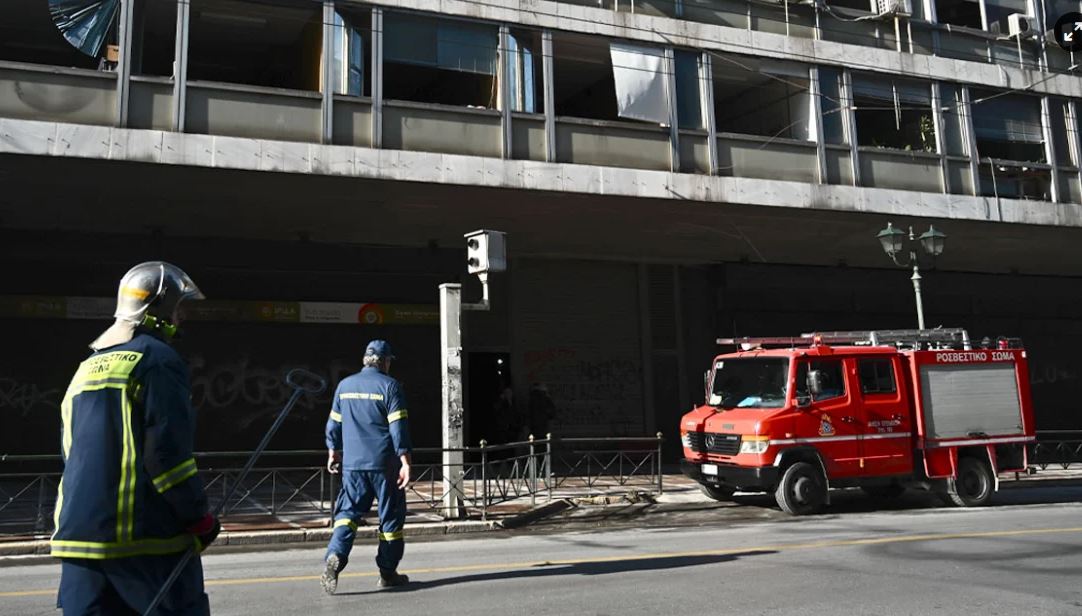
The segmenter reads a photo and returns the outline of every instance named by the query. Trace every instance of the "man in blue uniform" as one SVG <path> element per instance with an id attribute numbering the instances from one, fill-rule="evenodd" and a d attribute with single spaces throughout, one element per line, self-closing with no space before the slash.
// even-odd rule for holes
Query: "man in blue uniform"
<path id="1" fill-rule="evenodd" d="M 409 481 L 412 447 L 408 426 L 405 399 L 398 382 L 389 376 L 392 355 L 389 343 L 374 339 L 366 348 L 361 371 L 342 380 L 335 393 L 326 430 L 326 442 L 329 452 L 328 467 L 331 473 L 342 472 L 342 487 L 337 499 L 333 533 L 327 550 L 321 584 L 326 593 L 333 594 L 337 587 L 338 574 L 346 567 L 359 522 L 370 511 L 374 497 L 378 501 L 379 543 L 376 559 L 380 587 L 400 586 L 408 582 L 407 576 L 396 573 L 404 550 L 403 527 L 406 513 L 405 488 Z"/>
<path id="2" fill-rule="evenodd" d="M 194 432 L 187 365 L 168 344 L 177 333 L 177 309 L 182 301 L 204 297 L 184 271 L 166 262 L 149 262 L 134 266 L 120 282 L 115 323 L 91 344 L 93 354 L 80 365 L 62 401 L 62 450 L 65 466 L 58 492 L 51 554 L 63 561 L 58 603 L 66 616 L 143 614 L 184 552 L 192 547 L 201 550 L 215 539 L 221 527 L 208 512 L 207 501 L 191 450 Z M 209 610 L 200 560 L 193 557 L 162 603 L 157 614 L 207 615 Z"/>

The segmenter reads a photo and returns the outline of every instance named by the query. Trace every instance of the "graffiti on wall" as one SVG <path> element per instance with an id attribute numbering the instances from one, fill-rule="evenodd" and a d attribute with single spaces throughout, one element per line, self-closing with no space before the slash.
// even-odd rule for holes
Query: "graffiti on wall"
<path id="1" fill-rule="evenodd" d="M 639 434 L 643 428 L 643 411 L 641 366 L 638 361 L 627 359 L 607 359 L 590 356 L 579 350 L 567 348 L 551 348 L 524 353 L 524 366 L 528 385 L 543 384 L 556 408 L 556 415 L 551 430 L 567 435 L 586 434 L 607 434 L 620 435 Z"/>

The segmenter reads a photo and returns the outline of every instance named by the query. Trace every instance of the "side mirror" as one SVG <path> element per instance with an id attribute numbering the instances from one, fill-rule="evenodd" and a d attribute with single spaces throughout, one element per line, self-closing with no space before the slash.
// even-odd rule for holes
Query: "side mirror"
<path id="1" fill-rule="evenodd" d="M 813 398 L 820 396 L 822 392 L 823 376 L 821 371 L 817 370 L 812 370 L 808 372 L 807 383 L 808 390 Z"/>
<path id="2" fill-rule="evenodd" d="M 709 402 L 710 398 L 711 391 L 710 376 L 710 370 L 704 371 L 704 401 Z"/>

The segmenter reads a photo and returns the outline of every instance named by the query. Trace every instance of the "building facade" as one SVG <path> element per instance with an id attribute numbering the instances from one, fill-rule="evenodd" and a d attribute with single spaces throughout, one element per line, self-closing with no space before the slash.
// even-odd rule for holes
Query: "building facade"
<path id="1" fill-rule="evenodd" d="M 1078 411 L 1082 301 L 1082 84 L 1074 57 L 1043 34 L 1078 2 L 960 0 L 777 2 L 770 0 L 444 0 L 121 0 L 99 39 L 76 49 L 51 17 L 49 0 L 8 0 L 0 5 L 0 219 L 4 259 L 0 328 L 19 358 L 0 364 L 0 451 L 52 451 L 60 396 L 88 341 L 107 323 L 115 280 L 137 260 L 167 258 L 188 270 L 212 300 L 193 310 L 183 350 L 192 361 L 201 448 L 228 449 L 252 445 L 286 396 L 279 379 L 286 368 L 303 364 L 336 378 L 358 367 L 366 339 L 383 336 L 396 346 L 421 445 L 439 445 L 438 284 L 463 281 L 467 301 L 480 290 L 465 274 L 463 233 L 484 227 L 508 232 L 510 270 L 493 281 L 493 311 L 467 314 L 464 332 L 469 441 L 505 441 L 529 431 L 548 404 L 556 410 L 549 429 L 563 435 L 673 435 L 678 417 L 702 397 L 702 377 L 720 335 L 788 335 L 814 330 L 914 327 L 914 300 L 908 272 L 885 257 L 875 236 L 888 222 L 920 233 L 933 224 L 950 235 L 943 255 L 922 265 L 928 325 L 964 326 L 977 337 L 1020 336 L 1031 350 L 1037 418 L 1041 429 L 1082 429 Z M 280 447 L 318 448 L 328 400 L 315 400 L 298 412 Z"/>

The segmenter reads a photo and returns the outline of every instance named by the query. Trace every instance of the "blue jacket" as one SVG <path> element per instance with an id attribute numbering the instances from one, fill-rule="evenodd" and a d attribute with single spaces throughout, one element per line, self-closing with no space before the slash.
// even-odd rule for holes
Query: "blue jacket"
<path id="1" fill-rule="evenodd" d="M 342 469 L 347 470 L 385 470 L 398 467 L 398 457 L 413 451 L 408 428 L 408 414 L 403 393 L 398 382 L 373 367 L 366 367 L 361 371 L 342 380 L 336 390 L 326 428 L 326 444 L 329 449 L 343 451 Z"/>
<path id="2" fill-rule="evenodd" d="M 157 338 L 141 332 L 129 342 L 96 352 L 80 365 L 62 401 L 62 452 L 65 463 L 54 516 L 55 530 L 50 546 L 53 557 L 101 559 L 181 552 L 193 545 L 194 538 L 184 531 L 207 513 L 207 500 L 192 452 L 194 429 L 187 367 L 176 351 Z"/>

